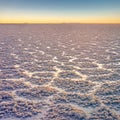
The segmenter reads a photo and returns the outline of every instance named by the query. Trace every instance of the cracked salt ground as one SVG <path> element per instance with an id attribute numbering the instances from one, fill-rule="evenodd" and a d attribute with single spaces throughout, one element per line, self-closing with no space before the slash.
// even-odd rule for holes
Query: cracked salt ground
<path id="1" fill-rule="evenodd" d="M 120 120 L 120 46 L 120 26 L 116 25 L 76 25 L 68 24 L 54 25 L 49 25 L 0 25 L 0 33 L 1 31 L 0 40 L 0 119 L 3 120 L 97 120 Z"/>

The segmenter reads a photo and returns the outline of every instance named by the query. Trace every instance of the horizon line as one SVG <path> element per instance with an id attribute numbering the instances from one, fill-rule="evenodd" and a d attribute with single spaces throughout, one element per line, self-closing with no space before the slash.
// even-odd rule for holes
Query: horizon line
<path id="1" fill-rule="evenodd" d="M 120 24 L 120 23 L 108 23 L 110 22 L 106 23 L 108 22 L 102 23 L 103 22 L 99 23 L 95 23 L 89 22 L 91 23 L 85 22 L 86 23 L 74 22 L 59 22 L 61 23 L 57 22 L 52 22 L 54 23 L 50 22 L 30 22 L 32 23 L 28 22 L 16 22 L 12 23 L 14 22 L 6 23 L 7 22 L 3 23 L 0 23 L 1 24 Z"/>

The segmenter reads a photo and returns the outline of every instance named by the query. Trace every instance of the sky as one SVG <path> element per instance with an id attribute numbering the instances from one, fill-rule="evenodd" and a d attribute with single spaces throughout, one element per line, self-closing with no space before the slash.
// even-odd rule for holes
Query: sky
<path id="1" fill-rule="evenodd" d="M 0 0 L 0 23 L 120 23 L 120 0 Z"/>

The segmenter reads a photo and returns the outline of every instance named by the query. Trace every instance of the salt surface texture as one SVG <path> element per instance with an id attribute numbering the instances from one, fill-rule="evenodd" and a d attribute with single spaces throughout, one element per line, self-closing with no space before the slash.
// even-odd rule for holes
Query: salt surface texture
<path id="1" fill-rule="evenodd" d="M 120 25 L 98 25 L 70 24 L 46 25 L 31 25 L 26 24 L 22 25 L 0 25 L 0 120 L 20 120 L 24 119 L 29 120 L 97 120 L 120 120 Z"/>

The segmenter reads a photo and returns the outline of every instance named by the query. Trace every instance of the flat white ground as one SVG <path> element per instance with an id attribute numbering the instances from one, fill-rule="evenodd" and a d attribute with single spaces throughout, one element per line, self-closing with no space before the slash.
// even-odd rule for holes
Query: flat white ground
<path id="1" fill-rule="evenodd" d="M 97 120 L 120 120 L 120 25 L 83 25 L 78 24 L 38 25 L 30 25 L 24 24 L 22 25 L 0 25 L 0 119 L 5 120 L 13 120 L 11 119 L 20 120 L 24 119 L 29 120 Z"/>

